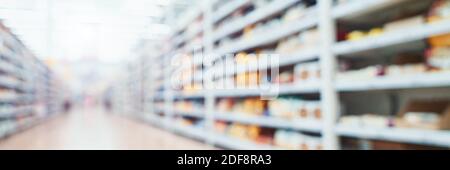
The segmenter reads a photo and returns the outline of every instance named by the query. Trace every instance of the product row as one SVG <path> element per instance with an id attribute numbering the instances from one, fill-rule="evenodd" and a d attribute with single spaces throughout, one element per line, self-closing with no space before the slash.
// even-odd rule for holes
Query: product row
<path id="1" fill-rule="evenodd" d="M 368 80 L 382 77 L 399 78 L 407 76 L 415 76 L 423 74 L 450 72 L 450 51 L 448 47 L 434 47 L 423 52 L 407 52 L 396 55 L 392 57 L 388 56 L 382 59 L 366 59 L 364 58 L 340 59 L 340 71 L 337 76 L 337 80 L 342 81 L 355 81 Z"/>
<path id="2" fill-rule="evenodd" d="M 253 38 L 253 37 L 261 35 L 266 32 L 280 27 L 286 25 L 288 25 L 294 21 L 297 21 L 307 17 L 313 16 L 317 10 L 311 6 L 315 6 L 316 2 L 314 1 L 301 1 L 298 3 L 292 3 L 293 5 L 288 6 L 284 11 L 280 11 L 280 13 L 276 13 L 272 17 L 264 19 L 254 23 L 251 23 L 243 28 L 242 30 L 218 40 L 216 43 L 216 48 L 224 47 L 234 43 L 235 42 L 248 40 Z M 225 28 L 230 25 L 243 22 L 250 20 L 251 16 L 255 11 L 264 10 L 268 8 L 272 5 L 279 3 L 273 0 L 256 0 L 248 5 L 241 8 L 230 15 L 217 24 L 216 23 L 215 32 L 219 32 L 218 35 Z"/>
<path id="3" fill-rule="evenodd" d="M 381 113 L 371 113 L 356 115 L 348 115 L 341 117 L 339 123 L 344 126 L 357 127 L 380 128 L 400 128 L 417 129 L 440 130 L 450 130 L 450 102 L 447 100 L 411 100 L 396 113 L 395 114 Z"/>
<path id="4" fill-rule="evenodd" d="M 275 149 L 276 148 L 298 150 L 319 150 L 323 149 L 321 137 L 313 134 L 306 134 L 298 132 L 286 130 L 266 128 L 255 125 L 247 125 L 236 123 L 217 121 L 215 124 L 215 131 L 220 134 L 228 136 L 235 140 L 249 141 L 256 145 L 266 145 L 271 146 Z"/>
<path id="5" fill-rule="evenodd" d="M 258 98 L 248 98 L 242 99 L 230 98 L 220 99 L 217 104 L 217 111 L 223 113 L 235 115 L 248 116 L 266 117 L 279 118 L 289 120 L 309 120 L 320 121 L 322 117 L 321 101 L 317 100 L 307 100 L 297 97 L 282 97 L 275 99 L 266 101 Z"/>

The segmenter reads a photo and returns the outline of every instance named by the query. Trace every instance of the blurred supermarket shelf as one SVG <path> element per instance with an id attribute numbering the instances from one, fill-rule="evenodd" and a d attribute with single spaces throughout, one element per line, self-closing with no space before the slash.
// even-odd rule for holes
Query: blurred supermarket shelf
<path id="1" fill-rule="evenodd" d="M 395 5 L 407 1 L 405 0 L 378 0 L 364 1 L 359 0 L 351 2 L 345 3 L 338 5 L 332 9 L 332 16 L 335 18 L 341 18 L 346 19 L 366 14 L 372 12 L 377 11 L 383 8 Z"/>
<path id="2" fill-rule="evenodd" d="M 219 22 L 219 21 L 232 13 L 238 9 L 250 3 L 250 0 L 232 0 L 222 7 L 218 9 L 215 13 L 212 14 L 212 21 L 215 23 Z"/>
<path id="3" fill-rule="evenodd" d="M 313 60 L 318 58 L 319 53 L 317 49 L 303 49 L 298 51 L 291 54 L 280 55 L 278 54 L 266 54 L 258 59 L 256 63 L 250 63 L 247 65 L 237 65 L 237 66 L 233 63 L 224 66 L 222 65 L 215 66 L 214 74 L 217 78 L 223 76 L 225 77 L 243 73 L 261 71 L 290 65 L 294 65 L 299 63 L 308 61 Z M 224 69 L 224 67 L 227 68 L 228 69 Z"/>
<path id="4" fill-rule="evenodd" d="M 270 145 L 258 144 L 253 142 L 240 139 L 238 139 L 224 135 L 218 134 L 214 134 L 213 137 L 215 139 L 216 143 L 216 145 L 223 146 L 223 147 L 238 150 L 277 150 L 279 149 Z"/>
<path id="5" fill-rule="evenodd" d="M 269 17 L 273 15 L 281 12 L 298 1 L 299 0 L 285 0 L 281 1 L 274 1 L 270 4 L 249 14 L 243 18 L 238 19 L 224 26 L 223 26 L 214 33 L 213 40 L 216 41 L 224 37 L 234 33 L 245 28 L 247 26 Z"/>
<path id="6" fill-rule="evenodd" d="M 223 46 L 216 49 L 216 55 L 217 53 L 219 58 L 223 55 L 243 51 L 260 46 L 271 44 L 276 42 L 281 39 L 305 29 L 311 28 L 317 24 L 317 18 L 310 17 L 305 19 L 301 22 L 289 23 L 284 24 L 276 28 L 270 29 L 270 31 L 259 33 L 265 36 L 255 36 L 251 39 L 245 39 L 239 40 L 236 42 L 231 43 L 233 44 Z M 274 1 L 277 2 L 282 2 L 280 1 Z"/>
<path id="7" fill-rule="evenodd" d="M 321 122 L 314 120 L 292 120 L 272 117 L 266 116 L 255 116 L 236 113 L 224 113 L 216 112 L 216 114 L 214 114 L 214 117 L 219 120 L 229 121 L 234 122 L 238 122 L 246 124 L 259 125 L 266 127 L 278 128 L 291 129 L 302 131 L 317 132 L 321 133 L 322 124 Z"/>
<path id="8" fill-rule="evenodd" d="M 188 99 L 203 98 L 205 94 L 206 91 L 198 90 L 198 91 L 191 93 L 179 93 L 174 96 L 175 99 Z"/>
<path id="9" fill-rule="evenodd" d="M 205 116 L 205 112 L 201 110 L 187 111 L 178 110 L 174 110 L 174 114 L 182 116 L 193 117 L 200 118 L 204 118 Z"/>
<path id="10" fill-rule="evenodd" d="M 357 140 L 376 140 L 450 148 L 447 131 L 391 128 L 346 127 L 337 123 L 348 115 L 340 115 L 341 111 L 353 115 L 366 114 L 381 110 L 374 115 L 394 115 L 399 119 L 405 119 L 397 112 L 408 102 L 410 92 L 416 96 L 426 96 L 429 90 L 446 91 L 450 84 L 448 66 L 432 67 L 428 61 L 433 48 L 431 40 L 437 36 L 447 36 L 450 32 L 450 22 L 445 19 L 439 21 L 429 16 L 434 7 L 431 0 L 394 0 L 310 1 L 290 0 L 263 2 L 259 3 L 251 0 L 235 0 L 222 3 L 216 0 L 209 6 L 199 6 L 186 14 L 171 36 L 164 42 L 171 47 L 160 55 L 162 61 L 157 64 L 159 73 L 156 79 L 160 81 L 153 90 L 153 112 L 168 112 L 162 117 L 158 117 L 154 122 L 181 135 L 200 140 L 209 144 L 231 149 L 258 149 L 267 150 L 276 149 L 280 146 L 293 149 L 308 149 L 297 146 L 283 146 L 283 142 L 276 144 L 276 138 L 281 136 L 282 140 L 314 141 L 314 149 L 340 149 L 345 147 L 343 142 L 349 138 Z M 307 101 L 322 106 L 319 117 L 309 116 L 303 119 L 285 119 L 273 116 L 286 112 L 296 114 L 298 110 L 293 111 L 290 105 L 306 105 Z M 190 58 L 193 62 L 187 65 L 183 81 L 176 82 L 181 88 L 174 89 L 169 82 L 178 67 L 167 67 L 167 64 L 183 57 Z M 232 136 L 245 136 L 229 129 L 236 129 L 242 133 L 252 128 L 272 131 L 269 135 L 257 139 L 247 136 L 242 139 Z M 358 102 L 379 97 L 389 96 L 389 100 L 382 108 Z M 264 101 L 261 97 L 272 97 L 272 101 L 286 107 L 286 110 L 271 110 L 270 101 Z M 216 89 L 198 88 L 211 80 L 218 85 L 225 85 Z M 199 52 L 220 54 L 206 58 L 195 56 Z M 272 116 L 248 116 L 263 110 Z M 257 83 L 251 83 L 244 79 L 251 76 L 259 78 Z M 255 141 L 271 139 L 270 145 L 261 145 Z M 263 71 L 280 71 L 278 75 L 270 76 Z M 246 114 L 229 111 L 242 109 L 247 107 Z M 211 60 L 215 63 L 211 66 L 202 62 Z M 203 76 L 210 71 L 214 72 L 213 77 Z M 202 112 L 189 108 L 203 108 Z M 264 57 L 264 53 L 277 55 Z M 351 107 L 355 107 L 353 112 L 347 112 Z M 407 63 L 414 60 L 421 63 Z M 185 56 L 173 56 L 180 53 Z M 230 112 L 219 112 L 224 109 Z M 331 119 L 336 121 L 323 121 Z"/>
<path id="11" fill-rule="evenodd" d="M 180 133 L 185 136 L 192 138 L 201 140 L 205 140 L 206 138 L 206 131 L 197 128 L 186 126 L 179 125 L 175 124 L 177 125 L 173 125 L 174 130 L 178 133 Z"/>
<path id="12" fill-rule="evenodd" d="M 366 51 L 404 43 L 421 40 L 432 36 L 441 35 L 446 33 L 450 33 L 450 21 L 442 21 L 435 23 L 427 24 L 423 26 L 413 27 L 415 28 L 409 28 L 406 30 L 396 31 L 384 33 L 380 36 L 371 38 L 367 38 L 363 40 L 358 41 L 340 42 L 336 44 L 333 48 L 333 52 L 336 54 L 341 55 L 354 53 Z"/>
<path id="13" fill-rule="evenodd" d="M 388 128 L 373 128 L 365 127 L 343 126 L 339 126 L 335 129 L 339 135 L 353 137 L 368 139 L 386 140 L 388 141 L 403 142 L 415 144 L 428 145 L 438 146 L 443 147 L 450 147 L 450 131 L 427 130 L 417 129 Z"/>
<path id="14" fill-rule="evenodd" d="M 405 75 L 400 77 L 395 76 L 391 77 L 383 77 L 371 79 L 361 80 L 354 80 L 338 81 L 336 87 L 340 91 L 358 91 L 377 90 L 400 89 L 424 88 L 437 87 L 450 87 L 450 73 L 445 72 L 443 73 L 427 73 L 416 75 L 408 75 L 410 76 Z"/>
<path id="15" fill-rule="evenodd" d="M 314 93 L 319 93 L 320 91 L 320 82 L 316 81 L 318 82 L 308 82 L 300 83 L 302 82 L 292 84 L 274 85 L 264 85 L 257 87 L 253 87 L 238 89 L 240 88 L 232 89 L 221 89 L 218 91 L 213 92 L 215 96 L 220 97 L 233 97 L 256 96 L 261 96 L 261 95 L 270 97 L 271 96 L 283 95 L 288 94 Z"/>

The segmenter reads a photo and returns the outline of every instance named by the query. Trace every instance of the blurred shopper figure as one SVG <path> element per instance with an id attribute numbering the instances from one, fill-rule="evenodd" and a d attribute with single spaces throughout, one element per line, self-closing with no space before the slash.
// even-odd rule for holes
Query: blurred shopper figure
<path id="1" fill-rule="evenodd" d="M 112 104 L 111 100 L 112 96 L 112 89 L 110 86 L 105 92 L 103 96 L 103 102 L 105 110 L 109 112 L 112 110 Z"/>
<path id="2" fill-rule="evenodd" d="M 64 111 L 65 113 L 69 113 L 71 109 L 72 105 L 71 101 L 67 99 L 64 101 L 64 105 L 63 108 L 64 106 Z"/>
<path id="3" fill-rule="evenodd" d="M 109 110 L 110 112 L 112 108 L 111 101 L 109 99 L 105 99 L 104 102 L 104 104 L 105 110 L 109 112 Z"/>

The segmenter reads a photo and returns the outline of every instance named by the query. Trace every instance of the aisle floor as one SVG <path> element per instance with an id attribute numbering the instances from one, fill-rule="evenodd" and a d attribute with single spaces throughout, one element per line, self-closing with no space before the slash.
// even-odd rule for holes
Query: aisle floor
<path id="1" fill-rule="evenodd" d="M 27 130 L 4 139 L 0 140 L 0 149 L 61 149 L 65 150 L 80 149 L 98 149 L 102 150 L 111 149 L 180 149 L 196 149 L 194 150 L 213 149 L 207 145 L 187 138 L 180 137 L 176 135 L 151 126 L 147 124 L 136 121 L 120 116 L 107 113 L 99 109 L 87 109 L 83 110 L 78 110 L 68 114 L 60 115 L 50 119 L 39 125 Z"/>

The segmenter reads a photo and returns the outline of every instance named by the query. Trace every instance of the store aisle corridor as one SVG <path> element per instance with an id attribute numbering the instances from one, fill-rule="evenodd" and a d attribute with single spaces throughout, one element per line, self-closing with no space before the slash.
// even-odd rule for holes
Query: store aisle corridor
<path id="1" fill-rule="evenodd" d="M 0 149 L 102 149 L 194 149 L 211 149 L 207 145 L 169 133 L 146 124 L 137 122 L 120 116 L 106 113 L 99 109 L 86 109 L 84 110 L 77 110 L 69 114 L 59 115 L 39 125 L 27 130 L 9 137 L 0 141 Z"/>

